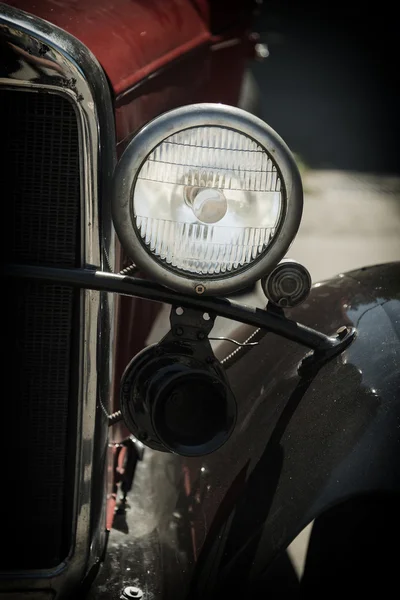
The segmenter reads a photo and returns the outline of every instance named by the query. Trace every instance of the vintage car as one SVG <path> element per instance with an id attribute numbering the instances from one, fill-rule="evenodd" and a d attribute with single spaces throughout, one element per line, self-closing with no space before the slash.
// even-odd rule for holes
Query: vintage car
<path id="1" fill-rule="evenodd" d="M 281 137 L 255 115 L 255 99 L 246 87 L 247 60 L 267 53 L 250 27 L 255 4 L 244 0 L 30 0 L 16 0 L 0 6 L 0 92 L 3 121 L 5 213 L 6 334 L 4 424 L 3 549 L 0 567 L 0 598 L 20 599 L 109 598 L 254 598 L 323 593 L 328 582 L 332 593 L 342 590 L 373 591 L 396 583 L 400 477 L 400 262 L 364 268 L 313 286 L 306 268 L 284 258 L 300 224 L 303 201 L 301 179 L 294 159 Z M 314 552 L 300 589 L 281 567 L 287 545 L 314 519 Z M 126 513 L 128 501 L 138 529 L 134 536 L 109 541 L 114 519 Z M 245 306 L 240 295 L 261 280 L 266 309 Z M 167 333 L 153 344 L 147 339 L 157 317 Z M 146 465 L 135 478 L 136 461 Z"/>

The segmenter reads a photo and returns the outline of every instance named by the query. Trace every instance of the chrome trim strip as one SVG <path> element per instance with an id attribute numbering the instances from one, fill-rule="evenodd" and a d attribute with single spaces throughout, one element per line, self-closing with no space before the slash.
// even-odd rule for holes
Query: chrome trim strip
<path id="1" fill-rule="evenodd" d="M 96 58 L 82 43 L 72 36 L 43 20 L 6 5 L 0 3 L 0 37 L 17 58 L 13 72 L 6 72 L 7 65 L 0 62 L 0 85 L 15 88 L 21 86 L 31 91 L 44 91 L 66 95 L 74 102 L 80 128 L 82 215 L 82 267 L 94 266 L 104 270 L 113 270 L 115 266 L 115 240 L 109 204 L 111 178 L 116 162 L 114 116 L 107 79 Z M 57 598 L 66 597 L 95 563 L 99 561 L 105 541 L 105 530 L 91 522 L 92 484 L 96 474 L 99 478 L 104 476 L 104 447 L 107 443 L 107 424 L 103 412 L 97 407 L 99 399 L 107 408 L 112 390 L 113 368 L 110 350 L 114 336 L 114 300 L 112 294 L 81 290 L 81 322 L 79 392 L 78 441 L 76 471 L 74 515 L 74 540 L 71 554 L 64 563 L 51 570 L 8 573 L 0 581 L 0 590 L 14 589 L 18 580 L 18 589 L 57 589 Z"/>

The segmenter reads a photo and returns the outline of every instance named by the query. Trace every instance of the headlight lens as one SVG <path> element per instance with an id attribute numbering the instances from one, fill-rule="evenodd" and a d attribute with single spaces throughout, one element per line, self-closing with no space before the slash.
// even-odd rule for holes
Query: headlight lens
<path id="1" fill-rule="evenodd" d="M 161 115 L 142 128 L 129 144 L 118 163 L 114 176 L 112 211 L 114 224 L 125 253 L 153 279 L 173 289 L 186 293 L 213 295 L 238 291 L 268 274 L 284 256 L 294 238 L 300 223 L 303 203 L 301 179 L 293 157 L 283 140 L 264 122 L 243 110 L 218 104 L 199 104 L 178 108 Z"/>
<path id="2" fill-rule="evenodd" d="M 264 149 L 250 138 L 240 132 L 220 127 L 196 127 L 174 134 L 163 141 L 148 157 L 139 171 L 133 195 L 133 212 L 136 226 L 143 242 L 150 252 L 175 270 L 199 275 L 214 276 L 236 272 L 246 267 L 266 251 L 273 238 L 282 209 L 281 182 L 276 167 Z"/>

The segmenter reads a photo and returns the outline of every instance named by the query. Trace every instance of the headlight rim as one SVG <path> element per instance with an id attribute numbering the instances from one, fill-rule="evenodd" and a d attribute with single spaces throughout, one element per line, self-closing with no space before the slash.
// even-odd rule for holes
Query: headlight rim
<path id="1" fill-rule="evenodd" d="M 268 125 L 260 119 L 241 109 L 220 104 L 210 104 L 206 103 L 184 106 L 164 113 L 146 124 L 134 137 L 125 150 L 115 170 L 112 201 L 112 212 L 115 229 L 124 250 L 137 266 L 158 282 L 170 288 L 183 293 L 197 294 L 197 289 L 205 289 L 201 292 L 205 295 L 226 295 L 244 288 L 259 280 L 278 264 L 285 255 L 295 237 L 301 221 L 303 205 L 303 194 L 301 178 L 293 156 L 283 139 Z M 281 179 L 283 205 L 274 237 L 267 250 L 246 267 L 232 273 L 226 273 L 210 278 L 189 273 L 179 273 L 157 259 L 146 247 L 138 233 L 133 212 L 133 195 L 138 175 L 144 163 L 155 148 L 170 136 L 183 130 L 201 127 L 221 127 L 233 130 L 248 136 L 263 148 L 272 160 Z"/>

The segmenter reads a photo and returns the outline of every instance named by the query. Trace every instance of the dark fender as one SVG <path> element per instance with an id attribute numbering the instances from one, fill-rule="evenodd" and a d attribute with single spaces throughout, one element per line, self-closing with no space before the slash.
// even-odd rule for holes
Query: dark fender
<path id="1" fill-rule="evenodd" d="M 392 494 L 400 493 L 400 262 L 354 271 L 315 286 L 307 302 L 290 314 L 292 318 L 330 334 L 343 325 L 355 325 L 358 337 L 345 352 L 326 365 L 310 380 L 301 380 L 296 371 L 305 353 L 304 349 L 272 334 L 266 334 L 258 346 L 249 351 L 228 368 L 229 378 L 240 407 L 237 429 L 230 441 L 219 451 L 205 458 L 200 465 L 187 460 L 186 465 L 200 501 L 192 503 L 192 521 L 196 537 L 191 598 L 218 597 L 228 592 L 231 597 L 261 597 L 262 591 L 268 591 L 267 568 L 307 524 L 329 508 L 342 502 L 368 496 L 368 501 L 378 493 L 385 495 L 379 507 L 393 519 Z M 391 521 L 392 528 L 400 526 L 398 522 Z M 342 539 L 342 552 L 347 540 Z M 360 508 L 355 503 L 355 515 Z"/>

